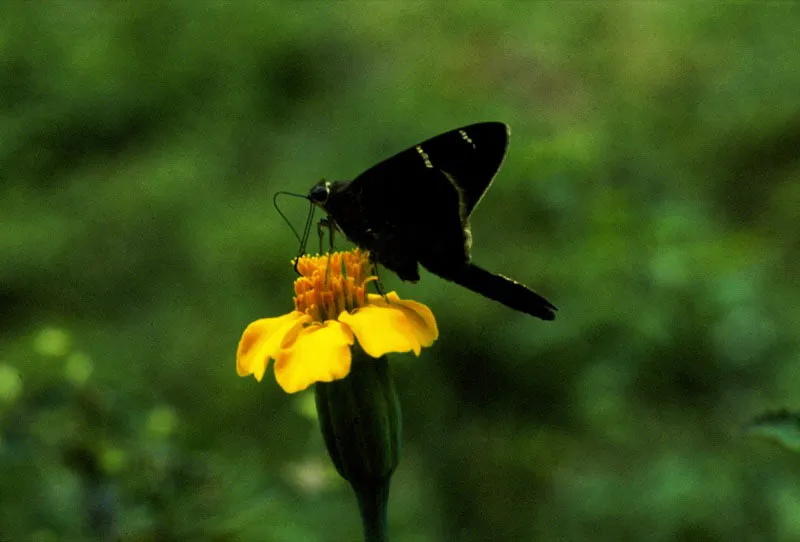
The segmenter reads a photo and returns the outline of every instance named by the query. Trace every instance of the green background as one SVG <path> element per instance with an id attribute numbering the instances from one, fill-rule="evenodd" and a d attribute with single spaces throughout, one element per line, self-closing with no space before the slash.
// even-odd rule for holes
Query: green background
<path id="1" fill-rule="evenodd" d="M 473 216 L 474 261 L 533 286 L 561 309 L 553 323 L 519 314 L 428 274 L 415 286 L 385 275 L 387 287 L 430 306 L 440 323 L 441 339 L 418 359 L 402 354 L 391 359 L 404 410 L 404 455 L 393 481 L 388 523 L 393 541 L 584 540 L 632 541 L 797 540 L 800 536 L 800 458 L 771 443 L 745 438 L 741 426 L 764 411 L 800 406 L 799 291 L 800 243 L 800 9 L 789 3 L 754 4 L 417 2 L 27 2 L 6 2 L 0 28 L 0 540 L 358 541 L 360 528 L 351 489 L 333 472 L 316 425 L 312 394 L 284 395 L 269 372 L 263 382 L 236 377 L 234 359 L 238 338 L 249 321 L 290 311 L 296 241 L 271 204 L 276 190 L 304 193 L 321 177 L 346 179 L 420 140 L 473 122 L 501 119 L 513 127 L 509 152 L 499 176 Z M 283 208 L 299 228 L 306 214 L 305 203 L 286 199 Z"/>

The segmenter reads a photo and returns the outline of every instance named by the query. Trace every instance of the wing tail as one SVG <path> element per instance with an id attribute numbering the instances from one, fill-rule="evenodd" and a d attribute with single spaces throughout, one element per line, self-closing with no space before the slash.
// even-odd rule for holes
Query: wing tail
<path id="1" fill-rule="evenodd" d="M 554 320 L 557 308 L 546 299 L 520 283 L 501 275 L 492 273 L 476 265 L 470 263 L 462 268 L 459 272 L 449 278 L 455 282 L 473 291 L 507 306 L 515 310 L 526 313 L 544 320 Z"/>

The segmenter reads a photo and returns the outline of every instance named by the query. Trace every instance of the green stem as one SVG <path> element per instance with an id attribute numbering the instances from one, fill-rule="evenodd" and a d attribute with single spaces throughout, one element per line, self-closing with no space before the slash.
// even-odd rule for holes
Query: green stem
<path id="1" fill-rule="evenodd" d="M 354 487 L 362 520 L 365 542 L 388 542 L 387 516 L 390 480 L 388 476 L 384 481 L 366 486 Z"/>

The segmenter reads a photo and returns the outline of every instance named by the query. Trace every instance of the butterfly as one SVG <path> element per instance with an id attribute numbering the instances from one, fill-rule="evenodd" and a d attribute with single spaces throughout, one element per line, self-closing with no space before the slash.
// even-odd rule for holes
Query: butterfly
<path id="1" fill-rule="evenodd" d="M 451 281 L 518 311 L 546 320 L 554 320 L 556 307 L 531 289 L 507 277 L 486 270 L 471 261 L 470 216 L 487 191 L 505 158 L 510 128 L 502 122 L 483 122 L 449 131 L 422 142 L 373 166 L 350 181 L 319 181 L 310 190 L 306 198 L 327 213 L 329 225 L 338 229 L 359 247 L 369 250 L 374 261 L 397 274 L 404 281 L 416 282 L 419 278 L 419 265 L 446 280 Z"/>

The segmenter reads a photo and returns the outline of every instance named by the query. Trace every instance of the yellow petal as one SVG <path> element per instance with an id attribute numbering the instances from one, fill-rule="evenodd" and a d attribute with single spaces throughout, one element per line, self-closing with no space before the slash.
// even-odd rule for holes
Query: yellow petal
<path id="1" fill-rule="evenodd" d="M 250 324 L 245 330 L 240 340 L 237 351 L 237 373 L 241 376 L 253 374 L 258 381 L 262 379 L 270 358 L 276 359 L 281 349 L 281 344 L 287 334 L 312 318 L 300 312 L 294 311 L 281 317 L 260 319 Z"/>
<path id="2" fill-rule="evenodd" d="M 390 352 L 403 352 L 412 351 L 418 356 L 422 346 L 430 346 L 438 336 L 438 330 L 432 314 L 426 306 L 416 302 L 400 299 L 394 291 L 387 294 L 388 303 L 382 296 L 369 295 L 369 304 L 360 308 L 352 314 L 344 312 L 339 315 L 339 320 L 351 328 L 364 351 L 369 355 L 376 358 Z"/>
<path id="3" fill-rule="evenodd" d="M 412 300 L 408 300 L 400 299 L 398 295 L 394 292 L 388 292 L 385 297 L 374 294 L 369 294 L 368 298 L 368 302 L 377 306 L 388 306 L 402 309 L 411 322 L 411 327 L 420 343 L 424 347 L 430 347 L 439 336 L 438 327 L 435 318 L 430 308 L 423 304 Z"/>
<path id="4" fill-rule="evenodd" d="M 288 394 L 303 390 L 315 382 L 328 382 L 343 378 L 350 373 L 351 355 L 350 345 L 354 342 L 353 334 L 347 327 L 336 321 L 328 320 L 324 324 L 314 323 L 307 327 L 300 329 L 291 347 L 282 349 L 276 360 L 275 369 L 276 380 Z"/>

